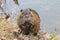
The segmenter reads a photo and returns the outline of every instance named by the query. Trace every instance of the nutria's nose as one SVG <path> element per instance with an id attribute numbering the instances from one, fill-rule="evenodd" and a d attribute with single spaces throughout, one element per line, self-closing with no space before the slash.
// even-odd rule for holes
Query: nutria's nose
<path id="1" fill-rule="evenodd" d="M 29 18 L 29 15 L 25 15 L 24 18 Z"/>
<path id="2" fill-rule="evenodd" d="M 24 15 L 23 18 L 24 21 L 28 21 L 31 20 L 31 16 L 29 15 Z"/>

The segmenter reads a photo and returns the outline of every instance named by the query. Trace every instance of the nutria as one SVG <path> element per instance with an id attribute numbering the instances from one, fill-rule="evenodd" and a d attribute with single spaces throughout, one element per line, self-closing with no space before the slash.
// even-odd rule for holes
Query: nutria
<path id="1" fill-rule="evenodd" d="M 34 10 L 32 9 L 29 8 L 25 9 L 21 9 L 17 20 L 17 24 L 19 28 L 20 28 L 22 32 L 25 32 L 25 34 L 29 35 L 27 34 L 31 33 L 33 33 L 31 34 L 36 35 L 40 29 L 40 18 L 38 13 Z"/>

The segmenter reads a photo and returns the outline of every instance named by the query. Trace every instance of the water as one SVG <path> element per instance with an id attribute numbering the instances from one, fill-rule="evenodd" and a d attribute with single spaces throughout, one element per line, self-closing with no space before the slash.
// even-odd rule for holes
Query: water
<path id="1" fill-rule="evenodd" d="M 17 17 L 19 13 L 20 10 L 26 8 L 31 8 L 35 10 L 39 13 L 41 20 L 41 29 L 49 33 L 56 31 L 57 34 L 60 34 L 60 30 L 59 32 L 60 28 L 60 0 L 19 0 L 19 4 L 21 5 L 18 6 L 14 4 L 13 0 L 7 0 L 7 8 L 6 9 L 9 14 L 11 11 L 15 11 L 14 15 L 11 17 L 15 17 L 17 20 Z M 3 7 L 4 7 L 4 6 L 3 5 Z M 14 7 L 15 6 L 17 7 Z M 15 21 L 16 21 L 16 20 L 15 19 Z"/>

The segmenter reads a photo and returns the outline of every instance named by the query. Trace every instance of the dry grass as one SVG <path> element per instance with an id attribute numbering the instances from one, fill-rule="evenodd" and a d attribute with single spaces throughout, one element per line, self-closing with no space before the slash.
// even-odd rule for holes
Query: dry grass
<path id="1" fill-rule="evenodd" d="M 0 39 L 2 39 L 2 38 L 6 40 L 17 40 L 14 38 L 13 31 L 14 29 L 18 29 L 17 25 L 7 23 L 5 20 L 1 19 L 0 20 Z M 48 38 L 45 40 L 49 39 L 47 40 L 60 40 L 60 35 L 52 34 L 51 35 L 47 34 L 45 35 L 44 36 L 43 34 L 44 38 Z M 42 35 L 41 33 L 43 32 L 39 33 L 41 34 L 37 34 L 40 35 L 35 37 L 31 35 L 27 36 L 19 35 L 22 36 L 20 37 L 24 39 L 21 39 L 21 40 L 25 39 L 23 40 L 30 40 L 28 39 L 33 40 L 42 40 L 37 38 L 42 36 Z"/>
<path id="2" fill-rule="evenodd" d="M 7 23 L 4 19 L 0 19 L 0 36 L 5 37 L 3 38 L 7 38 L 7 40 L 9 39 L 12 40 L 14 38 L 13 34 L 13 30 L 18 28 L 17 25 Z"/>

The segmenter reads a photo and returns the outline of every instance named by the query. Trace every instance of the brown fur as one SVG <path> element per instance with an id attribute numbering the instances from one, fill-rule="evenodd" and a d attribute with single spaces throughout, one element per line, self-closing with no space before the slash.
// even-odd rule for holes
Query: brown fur
<path id="1" fill-rule="evenodd" d="M 29 9 L 30 11 L 30 16 L 32 17 L 31 21 L 26 20 L 32 24 L 34 24 L 34 28 L 32 29 L 31 29 L 30 33 L 34 33 L 33 34 L 38 32 L 40 29 L 40 18 L 38 14 L 35 10 L 31 9 Z M 22 17 L 23 13 L 22 15 L 23 11 L 22 9 L 18 17 L 17 22 L 17 23 L 19 27 L 22 23 Z M 21 29 L 21 31 L 22 31 L 22 30 Z"/>

